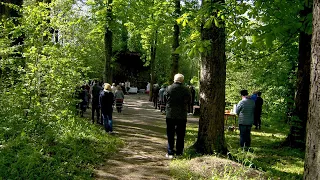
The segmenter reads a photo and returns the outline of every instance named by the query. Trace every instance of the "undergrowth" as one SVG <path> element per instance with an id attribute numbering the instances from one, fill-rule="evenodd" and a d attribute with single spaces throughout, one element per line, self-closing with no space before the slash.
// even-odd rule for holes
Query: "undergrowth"
<path id="1" fill-rule="evenodd" d="M 49 113 L 40 108 L 38 112 L 34 109 L 27 115 L 15 106 L 5 106 L 1 100 L 0 119 L 0 179 L 92 179 L 94 167 L 100 164 L 109 156 L 116 152 L 118 147 L 123 143 L 119 139 L 105 133 L 102 128 L 91 124 L 87 119 L 77 117 L 72 110 L 59 110 L 59 107 L 55 112 Z"/>

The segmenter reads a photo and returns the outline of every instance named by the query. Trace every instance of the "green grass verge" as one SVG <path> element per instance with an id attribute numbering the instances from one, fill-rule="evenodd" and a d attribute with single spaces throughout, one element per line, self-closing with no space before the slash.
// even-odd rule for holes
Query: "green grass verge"
<path id="1" fill-rule="evenodd" d="M 118 147 L 122 145 L 122 141 L 115 137 L 106 134 L 102 128 L 94 125 L 86 119 L 78 118 L 68 114 L 71 112 L 62 113 L 59 117 L 51 117 L 45 120 L 34 116 L 29 119 L 24 119 L 18 116 L 12 117 L 3 117 L 0 123 L 0 153 L 0 179 L 92 179 L 94 167 L 102 163 L 108 157 L 117 151 Z"/>
<path id="2" fill-rule="evenodd" d="M 193 145 L 197 137 L 198 128 L 196 124 L 188 124 L 186 136 L 186 150 L 184 156 L 175 160 L 170 163 L 170 168 L 172 175 L 175 179 L 293 179 L 303 179 L 304 156 L 304 152 L 300 150 L 287 147 L 280 147 L 281 143 L 285 140 L 287 133 L 287 127 L 275 128 L 270 123 L 262 127 L 262 130 L 252 130 L 252 149 L 248 151 L 245 151 L 239 148 L 239 131 L 231 132 L 226 131 L 225 135 L 228 149 L 233 156 L 240 162 L 241 167 L 237 167 L 227 162 L 221 167 L 211 167 L 210 171 L 211 175 L 209 175 L 203 172 L 196 170 L 192 164 L 195 158 L 203 158 L 202 156 L 194 154 L 193 150 L 189 148 Z M 263 176 L 257 173 L 253 175 L 249 172 L 248 167 L 254 167 L 259 172 L 263 172 Z M 208 162 L 203 166 L 212 166 Z M 248 172 L 248 176 L 243 176 L 244 172 Z M 219 157 L 214 155 L 210 157 L 218 158 Z M 211 160 L 215 162 L 220 160 Z M 197 164 L 201 166 L 202 162 Z"/>

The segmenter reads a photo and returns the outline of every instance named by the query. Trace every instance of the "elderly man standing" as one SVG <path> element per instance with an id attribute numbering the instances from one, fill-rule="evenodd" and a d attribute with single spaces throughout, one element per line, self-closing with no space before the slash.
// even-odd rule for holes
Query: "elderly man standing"
<path id="1" fill-rule="evenodd" d="M 255 104 L 254 100 L 250 99 L 248 96 L 248 91 L 246 90 L 241 90 L 240 94 L 241 94 L 242 99 L 237 105 L 236 112 L 239 117 L 238 120 L 239 124 L 240 136 L 240 146 L 244 148 L 246 148 L 250 147 L 251 143 L 251 131 L 252 125 L 254 121 L 254 114 Z"/>
<path id="2" fill-rule="evenodd" d="M 187 116 L 188 108 L 188 104 L 190 103 L 191 95 L 189 89 L 183 85 L 184 77 L 182 74 L 176 74 L 174 77 L 174 83 L 168 87 L 167 91 L 164 94 L 167 103 L 166 106 L 166 114 L 167 134 L 168 142 L 167 153 L 166 158 L 172 159 L 174 155 L 182 155 L 184 148 L 184 139 L 186 131 Z M 176 151 L 174 151 L 175 135 L 177 136 L 176 145 Z"/>

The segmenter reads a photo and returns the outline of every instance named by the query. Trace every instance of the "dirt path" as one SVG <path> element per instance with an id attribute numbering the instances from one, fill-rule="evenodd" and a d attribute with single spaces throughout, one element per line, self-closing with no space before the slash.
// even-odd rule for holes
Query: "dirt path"
<path id="1" fill-rule="evenodd" d="M 166 138 L 165 119 L 165 115 L 162 115 L 159 110 L 154 109 L 152 103 L 148 101 L 148 96 L 143 94 L 144 95 L 129 95 L 125 97 L 125 102 L 122 114 L 118 114 L 115 110 L 113 114 L 115 136 L 119 137 L 125 141 L 125 147 L 121 149 L 119 153 L 107 160 L 106 165 L 95 170 L 96 175 L 96 179 L 120 180 L 147 179 L 163 179 L 161 180 L 171 179 L 169 175 L 169 160 L 165 158 L 166 150 Z"/>

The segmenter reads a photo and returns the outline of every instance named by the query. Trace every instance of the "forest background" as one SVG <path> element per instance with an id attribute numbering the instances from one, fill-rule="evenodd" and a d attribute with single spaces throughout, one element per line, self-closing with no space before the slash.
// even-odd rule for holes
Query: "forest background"
<path id="1" fill-rule="evenodd" d="M 41 161 L 46 162 L 43 168 L 50 168 L 52 164 L 67 162 L 59 153 L 69 154 L 85 152 L 97 144 L 96 148 L 101 150 L 107 148 L 114 152 L 120 141 L 111 138 L 115 143 L 100 145 L 95 139 L 107 140 L 98 130 L 89 129 L 85 121 L 80 121 L 74 114 L 74 93 L 77 87 L 89 79 L 102 79 L 106 82 L 112 83 L 113 73 L 121 69 L 116 59 L 120 53 L 135 53 L 139 55 L 145 66 L 150 68 L 146 74 L 141 75 L 147 83 L 171 84 L 174 72 L 179 72 L 185 75 L 186 83 L 194 85 L 200 94 L 201 79 L 212 74 L 201 71 L 201 59 L 210 49 L 212 41 L 203 39 L 203 30 L 212 28 L 225 29 L 225 48 L 226 70 L 225 93 L 225 109 L 231 109 L 239 100 L 239 90 L 247 89 L 251 92 L 258 90 L 262 92 L 264 101 L 263 112 L 263 125 L 289 134 L 283 144 L 291 147 L 304 149 L 309 91 L 309 87 L 310 71 L 307 67 L 310 63 L 312 24 L 312 1 L 298 0 L 282 1 L 242 0 L 210 1 L 136 0 L 81 1 L 67 0 L 38 0 L 0 1 L 1 28 L 0 35 L 0 82 L 1 97 L 0 106 L 1 126 L 2 130 L 0 134 L 2 161 L 1 174 L 15 174 L 12 169 L 7 171 L 5 167 L 14 165 L 17 173 L 21 175 L 19 169 L 32 168 L 39 165 Z M 47 172 L 56 174 L 64 168 L 69 168 L 71 174 L 81 173 L 79 169 L 67 164 Z M 45 177 L 51 176 L 40 172 L 35 172 L 35 177 L 39 175 Z M 35 159 L 20 159 L 19 156 L 34 158 Z M 66 145 L 72 148 L 62 150 Z M 80 159 L 74 158 L 75 165 Z"/>

